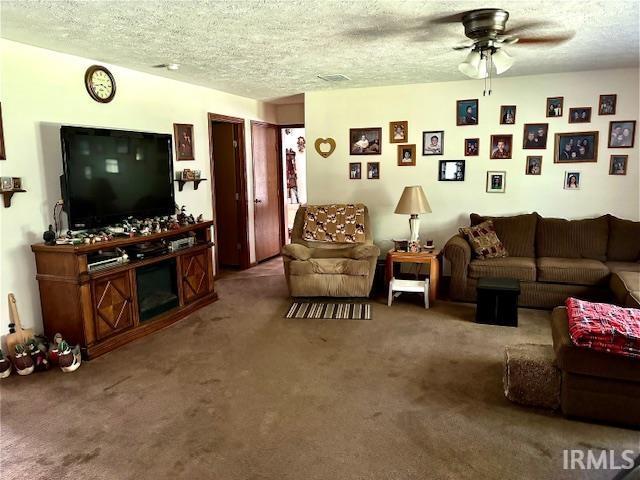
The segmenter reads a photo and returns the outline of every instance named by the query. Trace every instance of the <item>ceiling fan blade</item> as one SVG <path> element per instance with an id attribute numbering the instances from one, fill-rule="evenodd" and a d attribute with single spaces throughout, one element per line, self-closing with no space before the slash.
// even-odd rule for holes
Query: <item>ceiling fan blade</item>
<path id="1" fill-rule="evenodd" d="M 555 25 L 555 22 L 543 21 L 530 21 L 526 22 L 514 22 L 513 26 L 508 26 L 506 30 L 501 35 L 517 35 L 522 33 L 531 31 L 533 29 Z"/>
<path id="2" fill-rule="evenodd" d="M 463 16 L 468 12 L 460 12 L 455 14 L 445 15 L 436 15 L 427 17 L 429 23 L 436 24 L 442 24 L 461 23 Z"/>
<path id="3" fill-rule="evenodd" d="M 462 44 L 452 47 L 453 50 L 458 50 L 456 51 L 462 50 L 466 50 L 472 48 L 474 45 L 474 43 L 469 43 L 467 44 Z"/>
<path id="4" fill-rule="evenodd" d="M 564 34 L 534 37 L 520 37 L 516 45 L 531 45 L 554 44 L 560 44 L 572 39 L 575 34 L 573 32 Z"/>

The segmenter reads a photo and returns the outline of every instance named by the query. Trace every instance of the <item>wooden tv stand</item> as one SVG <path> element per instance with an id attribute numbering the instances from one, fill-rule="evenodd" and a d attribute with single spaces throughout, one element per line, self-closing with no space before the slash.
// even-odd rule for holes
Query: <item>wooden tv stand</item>
<path id="1" fill-rule="evenodd" d="M 120 238 L 112 241 L 91 244 L 47 246 L 41 243 L 30 246 L 35 255 L 45 335 L 51 339 L 58 332 L 72 344 L 80 344 L 84 357 L 88 359 L 94 358 L 133 340 L 172 324 L 205 305 L 217 300 L 214 284 L 212 256 L 211 226 L 214 222 L 208 221 L 166 232 L 142 236 Z M 136 274 L 137 269 L 173 259 L 175 263 L 178 306 L 145 321 L 140 320 Z M 195 234 L 196 244 L 192 246 L 157 256 L 138 260 L 130 258 L 130 262 L 95 271 L 88 272 L 88 256 L 101 250 L 106 251 L 163 239 L 168 240 L 183 237 L 190 232 Z"/>

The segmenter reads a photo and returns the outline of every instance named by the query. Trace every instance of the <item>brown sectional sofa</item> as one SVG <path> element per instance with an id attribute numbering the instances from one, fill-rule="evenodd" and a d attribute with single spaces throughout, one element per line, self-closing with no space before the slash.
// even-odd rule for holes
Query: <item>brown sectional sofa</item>
<path id="1" fill-rule="evenodd" d="M 453 300 L 473 302 L 476 298 L 476 285 L 480 277 L 506 277 L 517 278 L 521 283 L 520 306 L 529 307 L 551 308 L 564 304 L 565 299 L 570 296 L 600 301 L 614 301 L 622 305 L 640 308 L 640 223 L 621 219 L 608 215 L 590 219 L 572 220 L 542 217 L 536 213 L 504 217 L 485 217 L 475 214 L 470 215 L 470 225 L 476 225 L 491 218 L 498 236 L 509 253 L 509 257 L 493 259 L 474 258 L 470 245 L 462 235 L 456 235 L 444 246 L 444 255 L 451 264 L 450 296 Z"/>

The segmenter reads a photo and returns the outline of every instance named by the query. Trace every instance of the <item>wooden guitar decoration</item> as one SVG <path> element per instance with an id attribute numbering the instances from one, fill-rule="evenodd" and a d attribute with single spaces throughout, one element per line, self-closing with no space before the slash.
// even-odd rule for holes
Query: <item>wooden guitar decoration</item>
<path id="1" fill-rule="evenodd" d="M 25 345 L 29 339 L 34 337 L 33 329 L 23 329 L 21 323 L 18 313 L 15 296 L 11 292 L 8 297 L 10 320 L 9 328 L 11 333 L 6 338 L 7 350 L 11 355 L 14 351 L 16 345 L 20 344 Z"/>
<path id="2" fill-rule="evenodd" d="M 326 158 L 330 156 L 334 151 L 336 147 L 336 141 L 332 138 L 319 138 L 315 140 L 315 149 L 322 157 Z"/>

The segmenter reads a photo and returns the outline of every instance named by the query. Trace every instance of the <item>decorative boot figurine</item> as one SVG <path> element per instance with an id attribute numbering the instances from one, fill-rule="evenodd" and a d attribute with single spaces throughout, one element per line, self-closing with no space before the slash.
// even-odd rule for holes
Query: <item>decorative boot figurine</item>
<path id="1" fill-rule="evenodd" d="M 72 349 L 66 341 L 62 340 L 59 346 L 58 361 L 60 367 L 63 372 L 72 372 L 76 370 L 80 367 L 81 361 L 81 355 L 79 345 Z"/>
<path id="2" fill-rule="evenodd" d="M 4 378 L 8 377 L 11 373 L 11 369 L 12 369 L 11 363 L 8 357 L 5 357 L 1 349 L 0 350 L 0 378 Z"/>
<path id="3" fill-rule="evenodd" d="M 17 344 L 14 348 L 15 355 L 14 356 L 14 362 L 17 373 L 22 376 L 31 374 L 34 370 L 34 364 L 31 356 L 27 353 L 23 344 Z"/>
<path id="4" fill-rule="evenodd" d="M 50 366 L 49 362 L 47 358 L 46 347 L 41 343 L 37 342 L 35 338 L 31 338 L 27 344 L 27 348 L 33 362 L 36 371 L 44 371 L 48 370 Z"/>

